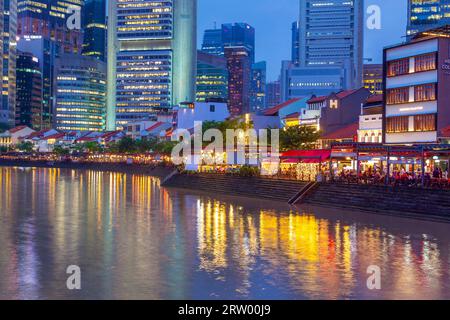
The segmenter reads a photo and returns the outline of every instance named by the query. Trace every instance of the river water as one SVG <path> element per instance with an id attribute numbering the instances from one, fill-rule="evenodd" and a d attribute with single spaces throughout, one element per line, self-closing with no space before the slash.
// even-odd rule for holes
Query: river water
<path id="1" fill-rule="evenodd" d="M 281 203 L 161 188 L 159 179 L 145 176 L 102 172 L 53 169 L 34 169 L 0 168 L 0 299 L 441 299 L 450 299 L 450 225 L 341 210 L 311 207 L 294 208 Z M 79 266 L 81 290 L 68 290 L 68 266 Z M 370 290 L 367 285 L 368 268 L 372 266 L 379 267 L 381 289 Z"/>

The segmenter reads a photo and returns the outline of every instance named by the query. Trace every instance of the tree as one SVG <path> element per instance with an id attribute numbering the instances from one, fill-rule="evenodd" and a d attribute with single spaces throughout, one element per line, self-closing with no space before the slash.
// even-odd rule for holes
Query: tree
<path id="1" fill-rule="evenodd" d="M 33 151 L 33 144 L 30 142 L 20 142 L 20 143 L 16 145 L 15 149 L 23 152 L 27 152 L 28 153 Z"/>
<path id="2" fill-rule="evenodd" d="M 149 152 L 153 149 L 154 149 L 157 144 L 157 139 L 153 137 L 149 137 L 149 138 L 135 141 L 135 147 L 138 153 L 145 153 Z"/>
<path id="3" fill-rule="evenodd" d="M 157 143 L 154 148 L 154 151 L 159 153 L 163 155 L 169 155 L 171 154 L 173 149 L 178 143 L 179 142 L 167 141 L 162 141 L 158 143 Z"/>
<path id="4" fill-rule="evenodd" d="M 102 152 L 104 148 L 97 142 L 95 141 L 90 141 L 92 142 L 88 142 L 84 143 L 83 148 L 83 149 L 88 151 L 90 153 L 97 153 Z"/>
<path id="5" fill-rule="evenodd" d="M 56 145 L 53 149 L 53 151 L 56 155 L 61 156 L 65 156 L 70 154 L 70 151 L 62 146 L 60 145 Z"/>
<path id="6" fill-rule="evenodd" d="M 280 151 L 284 152 L 291 150 L 301 150 L 310 149 L 314 148 L 317 142 L 321 135 L 320 131 L 316 131 L 313 127 L 299 126 L 295 126 L 293 127 L 288 127 L 283 130 L 280 130 Z"/>

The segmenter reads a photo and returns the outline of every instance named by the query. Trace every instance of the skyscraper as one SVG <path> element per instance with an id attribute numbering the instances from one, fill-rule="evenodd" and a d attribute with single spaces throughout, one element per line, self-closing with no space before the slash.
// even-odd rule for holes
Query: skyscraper
<path id="1" fill-rule="evenodd" d="M 243 47 L 249 52 L 249 56 L 251 60 L 251 64 L 255 62 L 255 29 L 247 23 L 235 23 L 231 24 L 222 24 L 222 39 L 224 48 L 229 47 Z"/>
<path id="2" fill-rule="evenodd" d="M 361 86 L 362 78 L 363 48 L 363 19 L 364 15 L 363 0 L 347 1 L 349 0 L 336 0 L 332 1 L 324 0 L 300 0 L 299 39 L 299 58 L 301 67 L 313 67 L 322 66 L 345 68 L 346 72 L 346 88 L 356 88 Z"/>
<path id="3" fill-rule="evenodd" d="M 209 29 L 204 32 L 202 47 L 202 51 L 211 54 L 223 56 L 225 47 L 245 47 L 250 52 L 250 56 L 253 64 L 255 57 L 255 29 L 247 23 L 241 23 L 232 23 L 222 24 L 221 29 Z"/>
<path id="4" fill-rule="evenodd" d="M 252 64 L 251 73 L 251 93 L 250 110 L 253 112 L 260 111 L 265 109 L 266 103 L 266 62 L 264 61 Z"/>
<path id="5" fill-rule="evenodd" d="M 297 21 L 292 24 L 291 35 L 292 33 L 291 48 L 291 60 L 294 65 L 298 65 L 299 64 L 300 56 L 299 58 L 300 52 L 300 42 L 299 44 L 300 37 L 299 22 Z"/>
<path id="6" fill-rule="evenodd" d="M 426 1 L 422 0 L 408 0 L 408 18 L 407 35 L 410 36 L 422 31 L 450 24 L 450 0 L 430 0 Z"/>
<path id="7" fill-rule="evenodd" d="M 281 103 L 280 90 L 280 82 L 279 80 L 267 83 L 266 88 L 266 108 L 270 108 L 278 105 Z"/>
<path id="8" fill-rule="evenodd" d="M 250 109 L 251 71 L 251 58 L 250 53 L 246 47 L 225 47 L 225 56 L 227 60 L 227 66 L 229 74 L 228 85 L 228 105 L 231 116 L 237 116 L 249 113 Z"/>
<path id="9" fill-rule="evenodd" d="M 82 12 L 83 24 L 83 46 L 82 51 L 83 55 L 94 57 L 103 61 L 105 60 L 106 40 L 106 0 L 85 0 L 84 6 Z"/>
<path id="10" fill-rule="evenodd" d="M 203 38 L 202 48 L 201 51 L 210 54 L 222 56 L 224 55 L 224 47 L 222 37 L 222 28 L 218 29 L 211 29 L 205 30 Z"/>
<path id="11" fill-rule="evenodd" d="M 135 0 L 114 0 L 109 2 L 109 30 L 113 31 L 108 33 L 108 66 L 109 72 L 107 129 L 112 130 L 131 121 L 147 119 L 155 115 L 166 111 L 182 102 L 195 100 L 196 47 L 196 22 L 197 0 L 163 0 L 157 1 Z"/>
<path id="12" fill-rule="evenodd" d="M 363 86 L 374 94 L 383 94 L 383 64 L 364 64 L 363 69 Z"/>
<path id="13" fill-rule="evenodd" d="M 225 57 L 218 56 L 199 51 L 197 57 L 197 88 L 196 101 L 203 102 L 218 99 L 226 101 L 228 97 L 228 77 L 227 62 Z"/>
<path id="14" fill-rule="evenodd" d="M 62 54 L 57 60 L 55 67 L 54 85 L 55 89 L 55 125 L 56 129 L 68 131 L 72 130 L 87 131 L 101 131 L 105 130 L 106 103 L 106 67 L 105 63 L 92 57 L 88 57 L 77 54 Z"/>
<path id="15" fill-rule="evenodd" d="M 42 75 L 38 58 L 30 53 L 18 51 L 17 55 L 16 74 L 16 105 L 15 116 L 16 118 L 15 125 L 24 125 L 39 131 L 43 128 L 42 123 Z"/>
<path id="16" fill-rule="evenodd" d="M 2 62 L 2 95 L 0 113 L 0 122 L 14 125 L 15 119 L 16 93 L 16 46 L 17 18 L 17 0 L 4 0 L 3 2 L 1 34 L 0 35 L 2 44 L 1 48 Z"/>
<path id="17" fill-rule="evenodd" d="M 57 55 L 64 53 L 76 53 L 81 54 L 83 40 L 81 27 L 82 27 L 81 16 L 83 1 L 77 0 L 37 0 L 33 1 L 23 0 L 17 0 L 17 9 L 18 13 L 17 28 L 17 33 L 19 40 L 17 45 L 19 50 L 33 54 L 38 60 L 41 73 L 42 73 L 42 97 L 43 101 L 42 112 L 42 128 L 50 128 L 54 123 L 54 117 L 53 102 L 54 95 L 53 80 L 55 63 Z"/>
<path id="18" fill-rule="evenodd" d="M 76 25 L 72 28 L 68 28 L 68 18 L 76 15 L 75 9 L 80 10 L 82 9 L 83 2 L 79 0 L 37 0 L 33 1 L 23 0 L 17 0 L 18 22 L 18 27 L 17 32 L 20 37 L 26 36 L 41 37 L 57 42 L 61 47 L 62 51 L 70 53 L 80 53 L 82 48 L 82 33 L 81 29 L 76 27 Z"/>
<path id="19" fill-rule="evenodd" d="M 298 39 L 299 47 L 298 61 L 291 61 L 289 65 L 284 63 L 282 67 L 281 91 L 283 100 L 314 94 L 319 95 L 326 95 L 344 89 L 356 89 L 362 86 L 363 42 L 363 21 L 364 15 L 363 0 L 348 1 L 344 0 L 300 0 L 299 32 Z M 296 60 L 295 53 L 292 60 Z"/>

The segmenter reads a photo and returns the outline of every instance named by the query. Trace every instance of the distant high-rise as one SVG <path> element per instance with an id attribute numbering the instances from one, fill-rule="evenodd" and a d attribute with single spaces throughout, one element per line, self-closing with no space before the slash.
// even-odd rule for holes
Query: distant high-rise
<path id="1" fill-rule="evenodd" d="M 228 85 L 228 105 L 231 116 L 239 116 L 250 112 L 251 69 L 252 64 L 251 61 L 250 53 L 246 47 L 225 47 L 225 56 L 227 60 L 227 66 L 229 74 Z"/>
<path id="2" fill-rule="evenodd" d="M 42 73 L 39 64 L 39 59 L 30 53 L 22 52 L 18 51 L 17 55 L 16 72 L 16 107 L 15 116 L 16 118 L 15 125 L 24 125 L 37 130 L 43 129 L 42 122 Z"/>
<path id="3" fill-rule="evenodd" d="M 292 33 L 291 50 L 291 60 L 294 65 L 298 65 L 299 64 L 300 54 L 300 42 L 299 44 L 300 37 L 299 22 L 297 21 L 292 24 L 292 28 L 291 33 Z"/>
<path id="4" fill-rule="evenodd" d="M 106 0 L 85 0 L 84 6 L 82 11 L 83 25 L 83 46 L 82 51 L 83 55 L 94 57 L 103 61 L 105 60 L 106 40 Z"/>
<path id="5" fill-rule="evenodd" d="M 266 61 L 262 61 L 252 65 L 251 72 L 251 95 L 250 108 L 252 112 L 256 112 L 265 109 L 266 103 Z"/>
<path id="6" fill-rule="evenodd" d="M 298 57 L 296 56 L 295 41 L 293 41 L 293 57 L 289 64 L 283 63 L 281 85 L 282 101 L 313 94 L 318 95 L 326 95 L 339 90 L 360 88 L 362 84 L 363 44 L 363 21 L 364 15 L 363 0 L 348 1 L 344 0 L 301 0 L 298 30 Z M 295 34 L 296 28 L 294 24 L 293 29 L 293 38 L 297 38 Z"/>
<path id="7" fill-rule="evenodd" d="M 374 94 L 383 94 L 383 64 L 364 64 L 363 69 L 363 86 Z"/>
<path id="8" fill-rule="evenodd" d="M 222 39 L 224 48 L 229 47 L 244 47 L 249 52 L 249 56 L 251 60 L 251 64 L 255 62 L 255 29 L 247 23 L 236 23 L 232 24 L 222 24 Z"/>
<path id="9" fill-rule="evenodd" d="M 430 0 L 426 1 L 422 0 L 408 0 L 408 18 L 407 35 L 411 36 L 419 32 L 449 24 L 450 24 L 450 0 Z"/>
<path id="10" fill-rule="evenodd" d="M 30 53 L 38 59 L 40 69 L 42 76 L 42 101 L 41 128 L 46 129 L 52 127 L 53 123 L 53 110 L 54 84 L 53 80 L 54 74 L 54 65 L 57 57 L 61 50 L 61 46 L 57 42 L 41 36 L 34 37 L 32 36 L 22 36 L 17 44 L 18 50 Z"/>
<path id="11" fill-rule="evenodd" d="M 106 63 L 92 57 L 88 57 L 77 54 L 63 54 L 57 60 L 55 67 L 55 125 L 56 129 L 67 131 L 75 130 L 80 131 L 101 131 L 105 130 L 106 103 Z"/>
<path id="12" fill-rule="evenodd" d="M 214 55 L 199 51 L 197 57 L 197 89 L 196 100 L 199 102 L 209 101 L 218 99 L 221 100 L 226 101 L 228 97 L 228 79 L 227 60 L 223 57 Z"/>
<path id="13" fill-rule="evenodd" d="M 266 86 L 266 108 L 270 108 L 279 105 L 281 102 L 281 98 L 280 89 L 281 91 L 280 85 L 280 81 L 276 81 L 272 82 L 268 82 Z"/>
<path id="14" fill-rule="evenodd" d="M 80 53 L 82 48 L 82 30 L 78 28 L 68 28 L 67 19 L 75 13 L 75 10 L 68 10 L 69 7 L 75 9 L 82 10 L 83 1 L 77 0 L 36 0 L 32 1 L 24 0 L 17 0 L 18 21 L 17 26 L 17 32 L 20 37 L 29 36 L 35 38 L 42 37 L 59 43 L 62 51 L 70 53 Z"/>
<path id="15" fill-rule="evenodd" d="M 1 2 L 3 4 L 0 29 L 1 45 L 2 79 L 2 95 L 0 113 L 0 122 L 14 125 L 15 119 L 16 95 L 16 43 L 17 21 L 17 0 L 5 0 Z"/>
<path id="16" fill-rule="evenodd" d="M 195 98 L 196 51 L 196 24 L 197 0 L 161 0 L 157 1 L 139 0 L 113 0 L 109 2 L 108 43 L 108 65 L 109 73 L 107 130 L 113 130 L 118 126 L 122 126 L 131 121 L 147 119 L 159 113 L 165 112 L 174 106 L 186 101 L 193 102 Z"/>
<path id="17" fill-rule="evenodd" d="M 224 55 L 224 48 L 222 38 L 222 28 L 218 29 L 211 29 L 205 30 L 203 40 L 202 47 L 201 51 L 210 54 L 222 56 Z"/>
<path id="18" fill-rule="evenodd" d="M 222 25 L 220 29 L 211 29 L 205 30 L 202 45 L 202 51 L 208 53 L 218 55 L 224 55 L 224 51 L 226 47 L 245 47 L 250 52 L 250 56 L 253 64 L 255 57 L 255 29 L 247 23 L 228 23 Z"/>

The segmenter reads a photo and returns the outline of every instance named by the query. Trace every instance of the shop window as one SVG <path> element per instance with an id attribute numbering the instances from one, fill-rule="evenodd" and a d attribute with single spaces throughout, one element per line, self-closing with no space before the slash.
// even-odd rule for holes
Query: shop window
<path id="1" fill-rule="evenodd" d="M 391 89 L 387 90 L 387 104 L 391 105 L 392 104 L 398 104 L 405 103 L 409 102 L 409 87 L 402 87 L 404 88 L 399 88 Z"/>
<path id="2" fill-rule="evenodd" d="M 386 119 L 386 132 L 389 133 L 399 133 L 408 132 L 409 130 L 409 116 L 400 116 L 398 117 L 391 117 Z"/>
<path id="3" fill-rule="evenodd" d="M 434 70 L 436 69 L 436 53 L 432 53 L 430 54 L 426 54 L 415 57 L 415 72 L 420 72 Z"/>
<path id="4" fill-rule="evenodd" d="M 406 59 L 403 59 L 392 61 L 388 63 L 388 77 L 398 76 L 408 74 L 409 72 L 409 58 L 404 58 Z"/>
<path id="5" fill-rule="evenodd" d="M 434 114 L 428 114 L 424 115 L 418 115 L 414 116 L 414 131 L 421 132 L 431 131 L 435 131 L 436 129 L 436 115 Z"/>
<path id="6" fill-rule="evenodd" d="M 417 102 L 430 101 L 436 100 L 436 87 L 435 83 L 431 83 L 433 84 L 426 84 L 417 86 L 416 85 L 414 89 L 415 93 L 415 101 Z"/>

